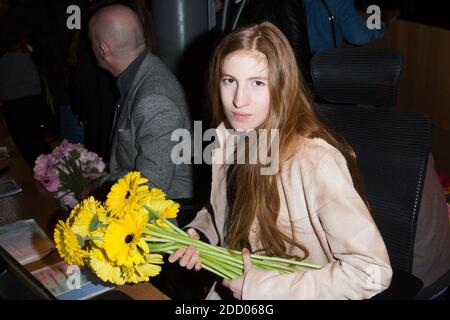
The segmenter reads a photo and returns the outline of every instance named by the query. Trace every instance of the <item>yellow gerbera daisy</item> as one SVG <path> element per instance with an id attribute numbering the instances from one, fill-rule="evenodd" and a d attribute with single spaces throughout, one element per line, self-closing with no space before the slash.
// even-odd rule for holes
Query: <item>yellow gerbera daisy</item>
<path id="1" fill-rule="evenodd" d="M 90 266 L 100 279 L 106 282 L 110 282 L 117 285 L 121 285 L 125 284 L 126 280 L 122 277 L 122 273 L 120 267 L 115 266 L 107 257 L 101 249 L 93 247 L 91 253 L 89 262 Z"/>
<path id="2" fill-rule="evenodd" d="M 102 248 L 103 246 L 103 239 L 106 229 L 106 227 L 101 227 L 93 231 L 89 234 L 89 236 L 92 241 L 97 247 Z"/>
<path id="3" fill-rule="evenodd" d="M 106 204 L 108 210 L 113 217 L 121 218 L 125 213 L 140 209 L 143 200 L 148 193 L 147 179 L 142 177 L 141 176 L 140 172 L 129 172 L 114 185 L 112 187 L 107 197 Z"/>
<path id="4" fill-rule="evenodd" d="M 70 218 L 72 222 L 71 228 L 75 233 L 83 238 L 85 238 L 92 232 L 97 229 L 99 222 L 104 224 L 107 220 L 106 215 L 106 211 L 99 201 L 96 201 L 93 197 L 89 197 L 81 202 L 72 213 Z"/>
<path id="5" fill-rule="evenodd" d="M 147 201 L 151 199 L 159 199 L 164 200 L 166 199 L 166 195 L 161 189 L 157 188 L 152 188 L 147 195 L 146 198 Z"/>
<path id="6" fill-rule="evenodd" d="M 155 211 L 159 213 L 160 216 L 168 219 L 172 218 L 176 218 L 179 210 L 180 204 L 177 203 L 171 200 L 157 199 L 151 199 L 144 203 L 144 205 Z M 162 221 L 158 219 L 155 221 L 160 225 L 166 226 L 166 224 Z M 148 215 L 148 213 L 145 207 L 143 206 L 141 210 L 143 212 L 147 212 Z"/>
<path id="7" fill-rule="evenodd" d="M 143 253 L 149 253 L 148 245 L 141 236 L 142 232 L 144 231 L 148 221 L 148 217 L 147 215 L 137 211 L 126 213 L 121 220 L 112 221 L 106 229 L 103 239 L 103 247 L 109 259 L 114 262 L 119 266 L 125 265 L 125 266 L 130 267 L 144 262 Z"/>
<path id="8" fill-rule="evenodd" d="M 55 229 L 54 236 L 54 240 L 59 253 L 62 258 L 70 265 L 75 264 L 79 266 L 84 266 L 84 258 L 88 257 L 88 252 L 82 249 L 82 245 L 78 240 L 76 235 L 69 226 L 66 222 L 59 221 Z"/>
<path id="9" fill-rule="evenodd" d="M 149 263 L 145 263 L 143 264 L 137 265 L 130 268 L 124 267 L 122 269 L 122 275 L 128 283 L 137 283 L 145 281 L 149 281 L 149 277 L 153 277 L 159 274 L 162 268 L 160 266 Z M 158 255 L 152 255 L 155 256 L 159 256 L 159 258 L 153 258 L 153 260 L 157 260 L 162 262 L 162 256 Z"/>

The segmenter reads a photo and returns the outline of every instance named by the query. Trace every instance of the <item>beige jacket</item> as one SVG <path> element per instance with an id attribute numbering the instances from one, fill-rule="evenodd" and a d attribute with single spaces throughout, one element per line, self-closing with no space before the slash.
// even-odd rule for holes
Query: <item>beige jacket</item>
<path id="1" fill-rule="evenodd" d="M 369 298 L 386 289 L 390 284 L 392 272 L 388 255 L 384 242 L 366 206 L 354 188 L 345 160 L 340 152 L 321 139 L 302 139 L 297 154 L 283 165 L 278 180 L 278 187 L 280 199 L 280 211 L 277 223 L 279 228 L 309 250 L 309 255 L 305 261 L 321 265 L 321 270 L 303 269 L 287 275 L 280 275 L 276 272 L 253 268 L 245 277 L 243 288 L 243 299 L 362 299 Z M 225 218 L 228 210 L 226 194 L 226 173 L 224 165 L 217 164 L 217 157 L 213 157 L 212 176 L 212 187 L 210 201 L 212 212 L 202 209 L 188 226 L 199 230 L 215 245 L 223 243 Z M 258 222 L 255 218 L 249 238 L 252 251 L 260 247 L 258 239 Z M 230 137 L 221 124 L 218 128 L 222 148 L 226 139 Z M 303 251 L 286 243 L 288 254 L 303 256 Z M 217 299 L 221 298 L 213 288 L 206 299 Z"/>

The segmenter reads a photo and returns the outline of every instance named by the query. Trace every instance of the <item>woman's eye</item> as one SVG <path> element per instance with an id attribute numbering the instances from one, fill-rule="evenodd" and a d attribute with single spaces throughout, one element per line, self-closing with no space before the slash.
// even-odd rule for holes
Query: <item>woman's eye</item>
<path id="1" fill-rule="evenodd" d="M 263 86 L 266 84 L 264 82 L 256 80 L 255 82 L 254 80 L 254 86 L 261 87 L 259 86 Z"/>
<path id="2" fill-rule="evenodd" d="M 230 78 L 225 78 L 222 80 L 224 84 L 234 84 L 235 82 L 235 80 Z"/>

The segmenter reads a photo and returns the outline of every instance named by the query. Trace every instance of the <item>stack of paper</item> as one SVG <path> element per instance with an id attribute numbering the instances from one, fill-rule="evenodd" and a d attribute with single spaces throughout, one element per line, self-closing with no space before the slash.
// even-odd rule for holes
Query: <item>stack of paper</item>
<path id="1" fill-rule="evenodd" d="M 33 218 L 29 220 L 21 220 L 6 225 L 0 226 L 0 245 L 12 256 L 23 265 L 39 260 L 51 252 L 55 248 L 53 243 L 39 226 Z"/>

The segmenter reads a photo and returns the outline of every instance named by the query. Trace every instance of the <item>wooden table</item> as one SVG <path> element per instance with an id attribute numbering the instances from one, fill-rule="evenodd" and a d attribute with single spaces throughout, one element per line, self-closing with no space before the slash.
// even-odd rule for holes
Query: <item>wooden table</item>
<path id="1" fill-rule="evenodd" d="M 51 194 L 42 187 L 33 177 L 33 173 L 22 157 L 15 155 L 8 159 L 0 160 L 0 166 L 9 165 L 10 171 L 0 180 L 14 179 L 24 191 L 16 195 L 0 199 L 0 226 L 18 220 L 33 218 L 47 234 L 52 239 L 54 227 L 58 219 L 63 219 L 67 218 L 67 214 L 58 205 L 56 201 Z M 139 300 L 170 300 L 167 296 L 150 283 L 143 283 L 135 285 L 128 285 L 122 286 L 117 289 L 124 292 L 134 299 Z M 25 268 L 30 271 L 62 261 L 57 252 L 55 252 L 39 261 L 26 265 Z"/>

